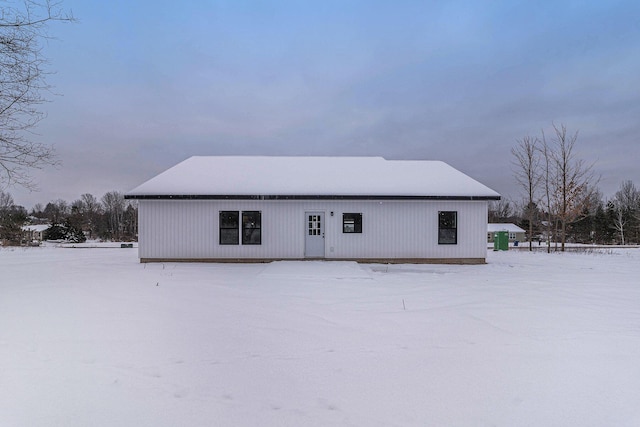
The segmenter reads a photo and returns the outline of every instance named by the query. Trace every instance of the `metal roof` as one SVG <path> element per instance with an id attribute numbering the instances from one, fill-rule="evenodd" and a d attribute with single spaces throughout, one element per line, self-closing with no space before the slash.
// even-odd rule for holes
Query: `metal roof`
<path id="1" fill-rule="evenodd" d="M 471 200 L 496 200 L 500 197 L 498 193 L 445 163 L 440 161 L 412 160 L 387 160 L 381 157 L 277 157 L 255 156 L 195 156 L 182 162 L 128 192 L 125 197 L 132 199 L 438 199 Z"/>

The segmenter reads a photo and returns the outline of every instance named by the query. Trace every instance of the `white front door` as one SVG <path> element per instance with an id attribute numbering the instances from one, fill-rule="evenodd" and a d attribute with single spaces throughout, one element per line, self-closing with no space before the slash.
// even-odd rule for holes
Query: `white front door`
<path id="1" fill-rule="evenodd" d="M 306 212 L 305 215 L 306 220 L 305 223 L 306 230 L 305 237 L 305 257 L 312 258 L 324 258 L 325 254 L 324 223 L 324 212 Z"/>

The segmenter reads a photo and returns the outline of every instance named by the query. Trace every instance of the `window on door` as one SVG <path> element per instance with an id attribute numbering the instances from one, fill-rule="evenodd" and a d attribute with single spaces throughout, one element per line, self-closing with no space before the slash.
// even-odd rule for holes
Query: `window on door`
<path id="1" fill-rule="evenodd" d="M 322 226 L 321 223 L 321 215 L 317 215 L 313 214 L 314 215 L 308 215 L 308 235 L 313 236 L 321 235 Z"/>

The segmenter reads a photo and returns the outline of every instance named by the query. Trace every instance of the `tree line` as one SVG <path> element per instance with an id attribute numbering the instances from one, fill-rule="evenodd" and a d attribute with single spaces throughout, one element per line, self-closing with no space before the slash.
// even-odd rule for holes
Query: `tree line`
<path id="1" fill-rule="evenodd" d="M 70 203 L 61 199 L 49 202 L 45 205 L 38 203 L 29 212 L 23 207 L 15 204 L 11 194 L 0 190 L 0 241 L 7 245 L 14 245 L 25 244 L 23 226 L 28 225 L 45 224 L 49 226 L 44 233 L 44 240 L 62 240 L 74 242 L 83 242 L 89 239 L 96 239 L 118 241 L 131 241 L 137 239 L 137 221 L 138 207 L 135 201 L 126 200 L 123 193 L 116 191 L 106 192 L 99 201 L 94 195 L 87 193 L 83 194 L 76 200 Z"/>
<path id="2" fill-rule="evenodd" d="M 593 171 L 594 163 L 588 163 L 577 155 L 578 132 L 569 133 L 565 125 L 553 125 L 549 135 L 542 130 L 539 136 L 526 136 L 517 141 L 511 151 L 515 179 L 521 191 L 522 199 L 515 204 L 504 200 L 491 204 L 489 212 L 489 222 L 514 222 L 526 230 L 530 251 L 534 240 L 544 241 L 549 252 L 553 247 L 564 251 L 566 242 L 598 244 L 636 244 L 640 242 L 640 193 L 630 179 L 621 183 L 619 189 L 612 198 L 605 199 L 598 188 L 599 177 Z"/>

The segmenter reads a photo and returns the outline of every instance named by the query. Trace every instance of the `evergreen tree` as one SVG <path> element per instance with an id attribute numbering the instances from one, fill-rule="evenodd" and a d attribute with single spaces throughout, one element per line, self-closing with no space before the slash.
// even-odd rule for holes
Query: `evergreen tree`
<path id="1" fill-rule="evenodd" d="M 580 243 L 593 243 L 595 212 L 593 215 L 586 206 L 580 215 L 579 215 L 577 220 L 570 224 L 569 230 L 571 240 Z"/>
<path id="2" fill-rule="evenodd" d="M 3 209 L 0 213 L 0 241 L 7 245 L 19 245 L 22 240 L 22 226 L 26 223 L 27 217 L 27 212 L 22 206 L 11 206 L 9 209 Z"/>
<path id="3" fill-rule="evenodd" d="M 65 240 L 66 236 L 66 230 L 63 225 L 54 223 L 48 228 L 43 232 L 43 240 Z"/>
<path id="4" fill-rule="evenodd" d="M 82 243 L 86 241 L 86 237 L 83 232 L 79 224 L 72 221 L 72 218 L 67 218 L 64 225 L 65 231 L 65 240 L 69 242 L 76 243 Z"/>

